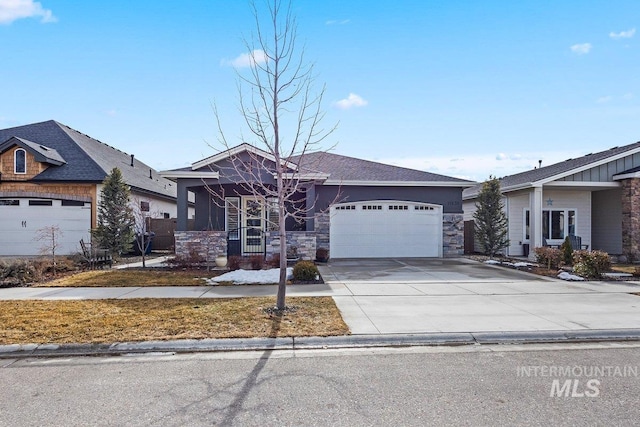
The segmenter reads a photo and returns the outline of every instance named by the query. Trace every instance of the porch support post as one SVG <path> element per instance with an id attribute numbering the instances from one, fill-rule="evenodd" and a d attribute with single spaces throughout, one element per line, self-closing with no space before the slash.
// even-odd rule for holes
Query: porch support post
<path id="1" fill-rule="evenodd" d="M 315 186 L 312 182 L 306 189 L 305 212 L 306 217 L 307 215 L 306 224 L 306 231 L 311 232 L 315 231 L 315 211 L 316 197 Z"/>
<path id="2" fill-rule="evenodd" d="M 185 182 L 179 179 L 177 181 L 177 218 L 176 231 L 187 231 L 188 209 L 188 188 Z"/>
<path id="3" fill-rule="evenodd" d="M 532 193 L 530 193 L 530 237 L 530 248 L 529 259 L 535 259 L 535 248 L 543 246 L 542 231 L 542 204 L 543 194 L 542 187 L 534 187 Z"/>

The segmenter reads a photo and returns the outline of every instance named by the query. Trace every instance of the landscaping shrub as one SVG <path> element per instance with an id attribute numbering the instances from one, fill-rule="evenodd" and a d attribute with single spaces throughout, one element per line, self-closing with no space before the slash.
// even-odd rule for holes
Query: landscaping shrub
<path id="1" fill-rule="evenodd" d="M 329 258 L 329 251 L 325 248 L 321 247 L 316 250 L 316 260 L 320 262 L 327 262 Z"/>
<path id="2" fill-rule="evenodd" d="M 537 247 L 535 249 L 536 259 L 537 263 L 550 269 L 553 268 L 558 268 L 562 259 L 562 253 L 560 249 L 553 248 L 549 247 Z"/>
<path id="3" fill-rule="evenodd" d="M 279 253 L 275 253 L 271 255 L 268 261 L 268 265 L 273 268 L 279 268 L 280 266 L 280 255 Z"/>
<path id="4" fill-rule="evenodd" d="M 241 265 L 242 259 L 242 257 L 236 255 L 228 257 L 228 261 L 227 266 L 230 271 L 232 271 L 239 270 Z"/>
<path id="5" fill-rule="evenodd" d="M 250 263 L 252 270 L 260 270 L 263 268 L 264 264 L 264 257 L 261 255 L 252 255 L 250 258 Z"/>
<path id="6" fill-rule="evenodd" d="M 584 251 L 581 250 L 573 252 L 574 272 L 579 275 L 586 278 L 600 278 L 603 273 L 609 271 L 611 267 L 611 259 L 607 252 L 599 251 Z"/>
<path id="7" fill-rule="evenodd" d="M 294 280 L 301 281 L 311 281 L 316 280 L 316 278 L 319 274 L 318 270 L 315 264 L 311 261 L 298 261 L 293 268 L 293 276 Z"/>
<path id="8" fill-rule="evenodd" d="M 38 273 L 32 263 L 26 260 L 20 260 L 4 261 L 0 260 L 0 287 L 12 287 L 25 286 L 29 283 L 38 279 Z"/>
<path id="9" fill-rule="evenodd" d="M 572 265 L 573 263 L 573 249 L 568 236 L 567 236 L 564 241 L 560 247 L 560 249 L 562 253 L 562 261 L 564 265 Z"/>
<path id="10" fill-rule="evenodd" d="M 171 267 L 178 268 L 189 268 L 200 267 L 200 265 L 206 261 L 205 257 L 199 254 L 195 246 L 191 244 L 187 244 L 188 251 L 187 255 L 177 255 L 167 260 L 167 264 Z"/>

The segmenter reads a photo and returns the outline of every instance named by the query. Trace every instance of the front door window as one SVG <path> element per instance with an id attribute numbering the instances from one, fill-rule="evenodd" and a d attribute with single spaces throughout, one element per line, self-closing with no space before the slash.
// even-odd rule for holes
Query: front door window
<path id="1" fill-rule="evenodd" d="M 265 211 L 264 206 L 258 198 L 243 198 L 243 225 L 242 229 L 243 243 L 243 253 L 249 254 L 254 253 L 264 253 L 265 247 L 264 231 L 265 219 Z"/>

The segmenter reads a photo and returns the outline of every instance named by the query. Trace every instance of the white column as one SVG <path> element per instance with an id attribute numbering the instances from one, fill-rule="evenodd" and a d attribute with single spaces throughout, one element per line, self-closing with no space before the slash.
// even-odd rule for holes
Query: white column
<path id="1" fill-rule="evenodd" d="M 534 248 L 543 246 L 542 235 L 542 202 L 543 196 L 542 187 L 534 187 L 533 191 L 530 195 L 530 252 L 529 259 L 535 259 L 535 253 Z"/>

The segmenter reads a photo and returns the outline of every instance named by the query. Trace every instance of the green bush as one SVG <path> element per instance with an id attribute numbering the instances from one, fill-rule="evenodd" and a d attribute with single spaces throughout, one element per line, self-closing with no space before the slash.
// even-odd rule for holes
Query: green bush
<path id="1" fill-rule="evenodd" d="M 318 270 L 316 266 L 313 262 L 309 261 L 298 261 L 293 268 L 293 276 L 294 280 L 303 281 L 311 281 L 316 280 L 316 278 L 319 274 Z"/>
<path id="2" fill-rule="evenodd" d="M 562 253 L 560 249 L 553 248 L 549 247 L 537 247 L 535 249 L 536 259 L 537 263 L 548 268 L 558 268 L 562 260 Z"/>
<path id="3" fill-rule="evenodd" d="M 15 260 L 11 261 L 0 261 L 0 287 L 12 287 L 25 286 L 29 283 L 38 279 L 38 273 L 32 262 L 25 260 Z"/>
<path id="4" fill-rule="evenodd" d="M 567 236 L 564 241 L 560 247 L 560 249 L 562 253 L 562 261 L 564 265 L 572 265 L 573 263 L 573 249 L 568 236 Z"/>
<path id="5" fill-rule="evenodd" d="M 574 272 L 579 275 L 585 278 L 591 278 L 593 279 L 601 277 L 602 273 L 609 271 L 611 267 L 611 260 L 607 252 L 599 251 L 585 251 L 582 250 L 573 252 Z"/>

